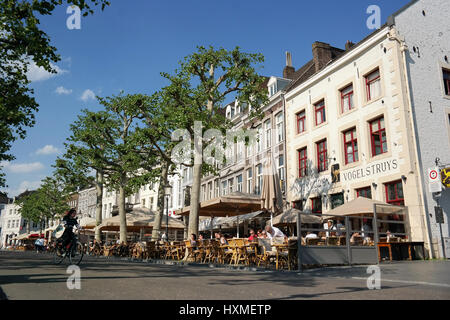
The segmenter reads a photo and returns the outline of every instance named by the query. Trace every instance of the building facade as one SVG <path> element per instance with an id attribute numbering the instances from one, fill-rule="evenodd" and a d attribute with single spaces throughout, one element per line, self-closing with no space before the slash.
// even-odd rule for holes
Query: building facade
<path id="1" fill-rule="evenodd" d="M 364 196 L 392 204 L 408 207 L 408 222 L 411 236 L 414 241 L 423 241 L 428 248 L 427 226 L 420 200 L 420 195 L 418 187 L 420 178 L 416 168 L 412 127 L 410 122 L 404 71 L 402 63 L 402 47 L 398 42 L 390 39 L 391 30 L 387 27 L 383 27 L 356 45 L 352 46 L 305 81 L 296 83 L 287 89 L 286 100 L 287 163 L 288 201 L 304 210 L 320 213 L 325 213 L 335 207 L 352 200 L 359 196 Z M 309 173 L 308 169 L 314 169 L 322 179 L 321 188 L 303 191 L 295 186 L 300 179 L 306 177 Z"/>
<path id="2" fill-rule="evenodd" d="M 95 218 L 96 210 L 97 196 L 96 189 L 97 188 L 93 187 L 91 188 L 85 189 L 78 192 L 78 206 L 77 211 L 80 217 L 82 218 L 86 217 Z"/>
<path id="3" fill-rule="evenodd" d="M 441 186 L 442 192 L 430 192 L 429 185 L 428 170 L 436 167 L 441 169 L 450 168 L 450 25 L 449 21 L 450 13 L 450 8 L 447 0 L 421 0 L 413 1 L 392 16 L 389 21 L 390 25 L 398 32 L 397 39 L 405 45 L 403 60 L 408 76 L 409 99 L 412 109 L 412 121 L 414 126 L 420 175 L 420 190 L 423 195 L 425 212 L 429 225 L 430 237 L 433 244 L 434 257 L 443 257 L 444 248 L 447 252 L 446 258 L 449 258 L 450 216 L 450 188 Z M 444 222 L 441 226 L 436 219 L 435 208 L 438 204 L 443 210 Z"/>

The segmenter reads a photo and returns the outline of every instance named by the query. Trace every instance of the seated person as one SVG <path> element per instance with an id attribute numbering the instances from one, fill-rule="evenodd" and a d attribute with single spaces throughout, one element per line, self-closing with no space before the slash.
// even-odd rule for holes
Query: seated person
<path id="1" fill-rule="evenodd" d="M 322 239 L 326 239 L 326 233 L 324 231 L 320 231 L 318 234 L 318 237 Z"/>
<path id="2" fill-rule="evenodd" d="M 265 230 L 263 230 L 262 229 L 261 234 L 259 238 L 264 239 L 268 238 L 267 234 Z"/>
<path id="3" fill-rule="evenodd" d="M 250 236 L 248 238 L 249 241 L 253 241 L 252 242 L 257 240 L 257 236 L 254 230 L 255 229 L 250 229 Z"/>
<path id="4" fill-rule="evenodd" d="M 388 230 L 386 232 L 387 239 L 387 243 L 388 241 L 389 243 L 391 238 L 395 238 L 397 237 Z"/>
<path id="5" fill-rule="evenodd" d="M 316 234 L 312 232 L 308 232 L 305 238 L 306 240 L 309 239 L 317 239 L 319 238 L 317 234 L 316 236 Z"/>
<path id="6" fill-rule="evenodd" d="M 353 244 L 355 243 L 355 238 L 359 238 L 362 236 L 358 233 L 353 233 L 350 239 L 350 243 Z"/>
<path id="7" fill-rule="evenodd" d="M 282 231 L 276 227 L 272 226 L 269 224 L 267 224 L 265 228 L 266 233 L 268 237 L 268 238 L 281 237 L 285 238 L 286 237 Z"/>

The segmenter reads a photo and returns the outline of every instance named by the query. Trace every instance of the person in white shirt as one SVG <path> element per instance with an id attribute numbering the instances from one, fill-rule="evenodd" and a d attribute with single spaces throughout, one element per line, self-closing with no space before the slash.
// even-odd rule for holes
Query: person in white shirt
<path id="1" fill-rule="evenodd" d="M 310 232 L 308 232 L 305 238 L 306 239 L 317 239 L 318 237 L 319 236 L 314 233 Z"/>
<path id="2" fill-rule="evenodd" d="M 268 238 L 282 237 L 284 238 L 285 236 L 283 232 L 278 228 L 270 225 L 269 223 L 265 228 Z"/>

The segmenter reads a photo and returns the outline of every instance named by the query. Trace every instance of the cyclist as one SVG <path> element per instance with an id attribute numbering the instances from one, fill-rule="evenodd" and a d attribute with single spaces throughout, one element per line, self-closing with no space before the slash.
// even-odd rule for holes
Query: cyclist
<path id="1" fill-rule="evenodd" d="M 76 213 L 77 215 L 76 209 L 72 208 L 64 215 L 62 223 L 64 224 L 65 228 L 64 232 L 60 239 L 59 240 L 60 246 L 58 246 L 58 254 L 62 255 L 63 251 L 62 248 L 64 248 L 68 249 L 74 237 L 73 228 L 75 226 L 79 229 L 81 228 L 80 227 L 76 218 Z"/>

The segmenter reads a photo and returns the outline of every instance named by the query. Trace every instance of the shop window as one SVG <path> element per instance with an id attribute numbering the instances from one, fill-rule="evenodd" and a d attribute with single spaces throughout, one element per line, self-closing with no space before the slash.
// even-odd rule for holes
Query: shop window
<path id="1" fill-rule="evenodd" d="M 400 206 L 404 206 L 404 196 L 403 192 L 402 181 L 400 180 L 398 181 L 397 181 L 385 184 L 386 196 L 386 202 L 389 204 Z"/>

